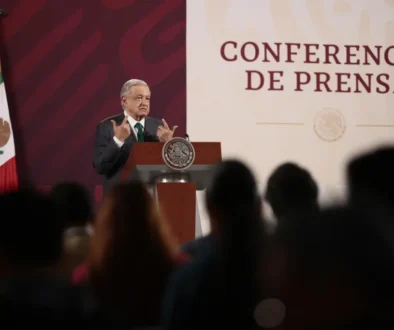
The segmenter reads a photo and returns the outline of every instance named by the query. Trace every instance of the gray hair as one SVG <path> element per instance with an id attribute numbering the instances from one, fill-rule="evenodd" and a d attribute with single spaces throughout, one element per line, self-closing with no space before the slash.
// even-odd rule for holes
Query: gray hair
<path id="1" fill-rule="evenodd" d="M 148 86 L 148 85 L 145 81 L 137 79 L 131 79 L 127 81 L 126 81 L 123 85 L 120 92 L 120 97 L 126 96 L 129 94 L 131 87 L 136 86 Z"/>

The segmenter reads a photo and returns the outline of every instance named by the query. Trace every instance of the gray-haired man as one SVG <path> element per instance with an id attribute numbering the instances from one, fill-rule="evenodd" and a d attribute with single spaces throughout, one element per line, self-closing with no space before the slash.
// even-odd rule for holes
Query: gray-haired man
<path id="1" fill-rule="evenodd" d="M 94 146 L 93 165 L 97 173 L 104 175 L 104 190 L 107 190 L 111 185 L 120 181 L 121 172 L 126 162 L 131 149 L 135 142 L 165 142 L 172 138 L 177 127 L 175 125 L 171 130 L 165 120 L 161 120 L 149 117 L 151 92 L 146 82 L 136 79 L 132 79 L 123 84 L 120 94 L 121 104 L 123 111 L 119 114 L 106 118 L 97 125 Z"/>

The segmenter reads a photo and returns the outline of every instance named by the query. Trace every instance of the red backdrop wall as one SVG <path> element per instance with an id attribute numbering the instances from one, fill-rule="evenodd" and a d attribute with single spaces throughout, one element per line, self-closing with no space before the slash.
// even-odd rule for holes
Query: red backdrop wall
<path id="1" fill-rule="evenodd" d="M 152 91 L 151 116 L 165 118 L 170 125 L 179 125 L 177 135 L 184 135 L 186 122 L 186 64 L 185 41 L 186 0 L 69 0 L 65 1 L 43 0 L 2 0 L 1 7 L 10 15 L 1 20 L 1 49 L 0 53 L 16 143 L 16 155 L 18 170 L 23 181 L 30 180 L 38 186 L 45 186 L 66 180 L 78 180 L 94 191 L 101 182 L 101 177 L 95 174 L 92 165 L 93 143 L 95 128 L 99 121 L 121 111 L 119 97 L 121 85 L 130 78 L 139 78 L 147 81 Z"/>

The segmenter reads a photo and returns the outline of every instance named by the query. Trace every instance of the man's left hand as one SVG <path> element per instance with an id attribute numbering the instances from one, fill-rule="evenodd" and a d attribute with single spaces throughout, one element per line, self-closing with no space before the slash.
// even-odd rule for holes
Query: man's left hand
<path id="1" fill-rule="evenodd" d="M 169 140 L 173 137 L 175 131 L 178 126 L 174 126 L 172 127 L 174 128 L 170 129 L 167 123 L 164 119 L 162 119 L 163 125 L 158 127 L 157 133 L 158 139 L 159 137 L 160 142 L 165 142 Z"/>

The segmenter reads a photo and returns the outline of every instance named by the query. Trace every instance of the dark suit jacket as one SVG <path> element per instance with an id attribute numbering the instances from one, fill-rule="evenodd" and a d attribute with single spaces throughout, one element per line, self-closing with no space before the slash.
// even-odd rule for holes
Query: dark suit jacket
<path id="1" fill-rule="evenodd" d="M 122 170 L 127 160 L 132 147 L 137 141 L 133 131 L 120 149 L 113 139 L 114 135 L 113 125 L 111 120 L 115 121 L 117 125 L 120 125 L 124 119 L 124 114 L 123 112 L 119 114 L 105 119 L 97 125 L 94 146 L 93 165 L 97 173 L 104 176 L 104 180 L 103 185 L 104 191 L 108 191 L 111 186 L 119 182 Z M 159 140 L 156 134 L 158 127 L 162 124 L 161 120 L 149 117 L 145 117 L 144 136 L 145 134 L 144 142 L 158 142 Z"/>

